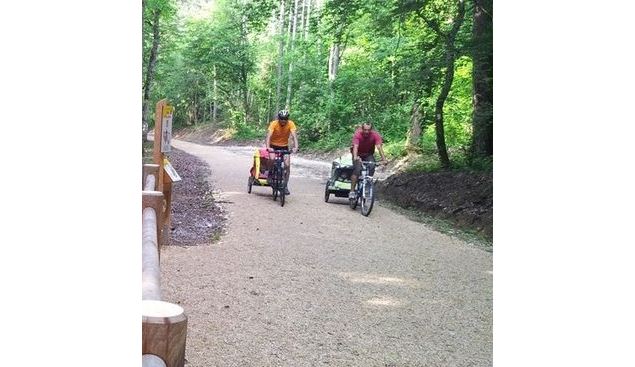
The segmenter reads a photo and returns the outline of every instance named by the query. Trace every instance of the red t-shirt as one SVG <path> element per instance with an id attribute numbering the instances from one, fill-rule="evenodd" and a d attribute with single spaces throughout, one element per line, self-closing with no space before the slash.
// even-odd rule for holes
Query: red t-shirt
<path id="1" fill-rule="evenodd" d="M 360 128 L 354 134 L 352 140 L 352 145 L 358 145 L 358 156 L 365 157 L 374 154 L 374 150 L 376 145 L 382 145 L 382 138 L 380 134 L 373 130 L 371 130 L 367 137 L 364 137 Z"/>

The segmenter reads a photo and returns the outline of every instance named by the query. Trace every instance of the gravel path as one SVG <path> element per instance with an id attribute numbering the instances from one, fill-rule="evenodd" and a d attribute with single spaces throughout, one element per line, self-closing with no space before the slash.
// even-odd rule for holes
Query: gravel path
<path id="1" fill-rule="evenodd" d="M 270 187 L 254 187 L 251 195 L 245 192 L 252 149 L 243 147 L 211 147 L 173 140 L 173 146 L 198 157 L 210 165 L 212 186 L 221 191 L 219 200 L 228 212 L 227 233 L 211 246 L 167 246 L 162 251 L 162 288 L 165 301 L 181 304 L 189 315 L 186 366 L 492 366 L 492 254 L 414 222 L 379 205 L 366 217 L 352 211 L 344 199 L 331 198 L 329 204 L 323 201 L 324 182 L 331 165 L 292 157 L 293 169 L 289 186 L 292 193 L 283 207 L 272 200 Z"/>

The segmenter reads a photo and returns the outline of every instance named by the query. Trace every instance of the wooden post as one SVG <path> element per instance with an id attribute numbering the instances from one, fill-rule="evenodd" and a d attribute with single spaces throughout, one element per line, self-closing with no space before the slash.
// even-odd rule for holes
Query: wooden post
<path id="1" fill-rule="evenodd" d="M 165 172 L 163 173 L 168 177 L 164 177 L 164 189 L 163 193 L 165 198 L 165 226 L 168 232 L 165 233 L 170 233 L 171 227 L 171 213 L 172 191 L 172 182 L 169 176 Z M 169 236 L 166 236 L 165 240 L 168 240 Z"/>
<path id="2" fill-rule="evenodd" d="M 142 304 L 142 354 L 152 354 L 158 356 L 165 362 L 167 367 L 183 367 L 185 360 L 185 352 L 187 329 L 187 318 L 182 307 L 178 305 L 162 301 L 144 300 Z"/>
<path id="3" fill-rule="evenodd" d="M 162 192 L 164 195 L 165 202 L 164 211 L 161 216 L 160 226 L 163 230 L 164 235 L 160 240 L 161 245 L 167 244 L 171 227 L 171 190 L 172 190 L 170 178 L 165 171 L 164 166 L 165 155 L 162 152 L 162 143 L 163 121 L 164 113 L 172 113 L 172 107 L 168 104 L 167 99 L 163 99 L 156 103 L 155 116 L 154 145 L 153 146 L 153 160 L 156 165 L 158 165 L 157 180 L 158 180 L 156 190 Z"/>
<path id="4" fill-rule="evenodd" d="M 163 163 L 164 156 L 161 150 L 161 144 L 163 113 L 163 109 L 167 104 L 167 99 L 163 99 L 156 103 L 155 116 L 154 143 L 153 144 L 153 163 L 159 165 L 158 180 L 158 185 L 157 190 L 163 192 L 163 178 L 164 174 Z"/>

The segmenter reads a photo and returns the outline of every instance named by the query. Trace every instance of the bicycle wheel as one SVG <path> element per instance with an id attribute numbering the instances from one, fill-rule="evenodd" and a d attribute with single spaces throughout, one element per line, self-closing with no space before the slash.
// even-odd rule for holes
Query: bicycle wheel
<path id="1" fill-rule="evenodd" d="M 248 180 L 248 188 L 247 192 L 250 194 L 252 190 L 253 181 L 253 177 L 249 177 Z"/>
<path id="2" fill-rule="evenodd" d="M 286 195 L 287 185 L 286 178 L 286 174 L 284 165 L 283 165 L 281 170 L 280 171 L 280 186 L 279 191 L 281 206 L 284 206 Z"/>
<path id="3" fill-rule="evenodd" d="M 285 202 L 286 192 L 285 194 L 286 186 L 287 185 L 283 185 L 283 188 L 279 190 L 280 198 L 281 207 L 282 206 L 284 206 Z"/>
<path id="4" fill-rule="evenodd" d="M 274 171 L 273 169 L 271 184 L 272 190 L 273 200 L 276 201 L 279 193 L 279 172 L 276 166 L 274 166 Z"/>
<path id="5" fill-rule="evenodd" d="M 278 196 L 278 191 L 277 184 L 278 186 L 277 178 L 274 176 L 271 183 L 272 189 L 273 200 L 276 201 Z"/>
<path id="6" fill-rule="evenodd" d="M 374 193 L 373 184 L 371 180 L 370 180 L 363 185 L 363 191 L 361 201 L 361 214 L 365 216 L 369 215 L 373 207 L 374 201 Z"/>

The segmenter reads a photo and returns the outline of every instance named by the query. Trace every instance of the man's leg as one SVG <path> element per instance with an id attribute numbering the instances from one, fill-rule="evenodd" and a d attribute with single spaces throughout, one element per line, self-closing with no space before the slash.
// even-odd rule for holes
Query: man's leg
<path id="1" fill-rule="evenodd" d="M 267 161 L 267 166 L 266 168 L 268 172 L 268 178 L 270 179 L 272 176 L 273 169 L 275 156 L 274 153 L 270 152 Z"/>
<path id="2" fill-rule="evenodd" d="M 351 175 L 351 190 L 349 194 L 349 198 L 354 198 L 356 192 L 355 189 L 357 181 L 357 176 L 353 175 Z"/>
<path id="3" fill-rule="evenodd" d="M 351 175 L 351 190 L 349 194 L 349 198 L 354 199 L 356 196 L 356 186 L 358 177 L 361 171 L 361 163 L 358 161 L 354 161 L 353 164 L 353 172 Z"/>
<path id="4" fill-rule="evenodd" d="M 374 156 L 375 155 L 371 155 L 367 157 L 366 160 L 367 161 L 371 162 L 376 163 L 376 160 Z M 373 164 L 369 170 L 368 174 L 370 175 L 368 176 L 373 176 L 375 171 L 375 167 Z"/>
<path id="5" fill-rule="evenodd" d="M 289 155 L 285 155 L 285 168 L 286 166 L 285 175 L 285 180 L 287 184 L 287 186 L 285 194 L 288 195 L 290 194 L 290 191 L 288 190 L 288 186 L 290 174 L 290 166 L 291 168 L 290 161 L 290 157 Z"/>

